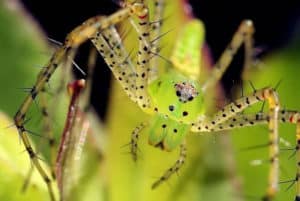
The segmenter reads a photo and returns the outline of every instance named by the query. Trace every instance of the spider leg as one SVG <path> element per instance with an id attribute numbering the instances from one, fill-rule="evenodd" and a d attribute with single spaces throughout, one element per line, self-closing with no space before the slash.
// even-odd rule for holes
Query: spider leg
<path id="1" fill-rule="evenodd" d="M 131 10 L 135 9 L 135 4 L 131 6 L 126 7 L 111 15 L 107 17 L 98 16 L 91 18 L 76 28 L 67 36 L 65 41 L 63 45 L 55 52 L 48 63 L 45 68 L 42 69 L 37 78 L 35 84 L 31 90 L 29 95 L 25 99 L 16 114 L 15 113 L 14 121 L 19 133 L 21 139 L 24 145 L 33 164 L 40 174 L 47 185 L 51 199 L 53 201 L 55 200 L 55 198 L 51 183 L 52 182 L 44 169 L 41 165 L 37 156 L 32 147 L 27 134 L 24 124 L 27 112 L 38 94 L 44 87 L 58 66 L 63 63 L 69 53 L 70 54 L 72 52 L 85 41 L 92 37 L 96 32 L 107 28 L 112 25 L 116 24 L 122 21 L 130 16 Z"/>
<path id="2" fill-rule="evenodd" d="M 151 54 L 153 54 L 154 56 L 151 57 L 150 64 L 151 72 L 150 70 L 150 75 L 148 79 L 149 80 L 151 80 L 154 76 L 155 78 L 157 73 L 156 71 L 158 64 L 158 57 L 156 56 L 155 55 L 159 54 L 160 48 L 160 42 L 159 38 L 161 37 L 161 29 L 163 22 L 163 15 L 165 7 L 165 0 L 155 0 L 153 1 L 154 5 L 153 17 L 151 20 L 151 25 L 150 23 L 151 29 L 151 36 L 150 40 L 151 46 Z"/>
<path id="3" fill-rule="evenodd" d="M 215 131 L 215 132 L 234 129 L 237 128 L 241 128 L 250 126 L 254 126 L 262 124 L 268 124 L 269 120 L 269 115 L 264 113 L 259 113 L 255 114 L 238 114 L 238 115 L 231 118 L 224 122 L 217 125 L 209 130 L 208 130 L 203 127 L 203 130 L 200 132 L 211 132 Z M 300 198 L 300 183 L 299 179 L 300 175 L 300 124 L 300 112 L 296 111 L 286 110 L 281 110 L 278 114 L 278 120 L 282 123 L 287 123 L 296 124 L 296 144 L 295 151 L 297 154 L 297 171 L 295 179 L 296 185 L 297 183 L 296 190 L 297 194 L 295 200 L 299 200 Z M 276 144 L 273 144 L 271 140 L 268 146 L 276 146 Z"/>
<path id="4" fill-rule="evenodd" d="M 182 143 L 180 146 L 180 153 L 179 157 L 175 163 L 174 163 L 172 167 L 171 167 L 167 170 L 165 172 L 159 179 L 152 184 L 152 189 L 154 189 L 158 187 L 159 185 L 167 180 L 175 173 L 181 168 L 184 163 L 186 159 L 186 147 L 185 143 Z"/>
<path id="5" fill-rule="evenodd" d="M 269 182 L 267 192 L 263 200 L 272 200 L 274 197 L 278 189 L 279 163 L 278 158 L 279 152 L 279 148 L 278 144 L 279 140 L 278 130 L 279 110 L 279 103 L 278 96 L 274 89 L 270 88 L 265 88 L 253 92 L 253 94 L 243 97 L 227 105 L 220 111 L 211 117 L 204 117 L 197 122 L 193 124 L 191 130 L 194 132 L 200 132 L 204 130 L 208 131 L 212 131 L 216 128 L 221 124 L 231 119 L 233 120 L 241 112 L 245 109 L 256 103 L 263 101 L 268 101 L 269 105 L 268 121 L 269 135 L 270 144 L 269 151 L 270 161 L 271 165 L 269 175 Z M 233 127 L 233 125 L 229 124 L 229 127 Z M 251 121 L 250 123 L 255 123 Z"/>
<path id="6" fill-rule="evenodd" d="M 136 102 L 135 85 L 135 74 L 133 65 L 129 57 L 129 55 L 121 44 L 119 40 L 119 35 L 115 31 L 115 27 L 110 27 L 109 29 L 102 31 L 102 33 L 95 36 L 96 37 L 91 39 L 93 43 L 111 70 L 114 75 L 118 80 L 126 93 L 134 102 Z"/>
<path id="7" fill-rule="evenodd" d="M 149 14 L 149 10 L 147 6 L 143 2 L 137 3 L 132 4 L 136 5 L 131 11 L 137 18 L 138 24 L 136 24 L 134 20 L 130 19 L 132 25 L 136 31 L 138 35 L 138 50 L 136 66 L 135 71 L 136 80 L 135 87 L 136 89 L 137 103 L 142 110 L 146 112 L 151 111 L 151 107 L 150 98 L 147 92 L 148 80 L 150 68 L 149 62 L 150 62 L 151 49 L 150 38 L 150 29 Z"/>
<path id="8" fill-rule="evenodd" d="M 240 25 L 237 31 L 234 35 L 231 41 L 217 62 L 213 67 L 208 80 L 207 79 L 203 85 L 203 91 L 205 91 L 209 88 L 217 83 L 220 79 L 230 64 L 233 58 L 240 46 L 244 43 L 245 43 L 245 58 L 244 67 L 248 68 L 252 63 L 253 51 L 253 37 L 254 29 L 253 22 L 250 20 L 244 20 Z"/>
<path id="9" fill-rule="evenodd" d="M 136 127 L 133 131 L 131 135 L 131 140 L 130 145 L 131 147 L 130 152 L 134 161 L 137 161 L 137 155 L 138 147 L 138 143 L 139 135 L 142 129 L 145 128 L 146 124 L 144 123 L 142 123 Z"/>

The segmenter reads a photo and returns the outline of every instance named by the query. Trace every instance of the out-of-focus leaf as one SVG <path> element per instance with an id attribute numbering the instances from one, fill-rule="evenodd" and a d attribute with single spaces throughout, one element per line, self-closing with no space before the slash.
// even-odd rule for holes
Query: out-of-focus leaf
<path id="1" fill-rule="evenodd" d="M 23 9 L 17 0 L 7 1 L 9 0 L 0 1 L 0 54 L 1 68 L 0 81 L 1 83 L 0 88 L 2 95 L 0 102 L 0 109 L 12 117 L 16 112 L 26 94 L 22 88 L 31 87 L 35 80 L 37 74 L 48 58 L 49 58 L 50 52 L 46 45 L 45 39 L 41 31 L 31 18 Z"/>
<path id="2" fill-rule="evenodd" d="M 22 144 L 20 144 L 20 140 L 15 127 L 7 127 L 11 121 L 5 114 L 1 112 L 0 115 L 0 125 L 1 129 L 0 136 L 0 165 L 1 169 L 0 174 L 0 200 L 19 201 L 24 200 L 48 200 L 49 195 L 46 186 L 38 173 L 35 170 L 31 178 L 31 184 L 28 188 L 26 192 L 21 192 L 22 187 L 26 178 L 31 165 L 29 158 Z"/>

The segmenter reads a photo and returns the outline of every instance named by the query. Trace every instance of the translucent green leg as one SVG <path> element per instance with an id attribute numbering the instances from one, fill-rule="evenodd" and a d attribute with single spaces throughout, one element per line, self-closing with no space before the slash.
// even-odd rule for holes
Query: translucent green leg
<path id="1" fill-rule="evenodd" d="M 182 166 L 185 162 L 186 156 L 186 147 L 185 143 L 182 143 L 180 146 L 180 154 L 178 160 L 174 163 L 172 167 L 171 167 L 167 170 L 165 172 L 158 180 L 153 183 L 152 188 L 153 189 L 157 188 L 158 186 L 170 178 L 174 173 L 178 172 L 178 171 Z"/>

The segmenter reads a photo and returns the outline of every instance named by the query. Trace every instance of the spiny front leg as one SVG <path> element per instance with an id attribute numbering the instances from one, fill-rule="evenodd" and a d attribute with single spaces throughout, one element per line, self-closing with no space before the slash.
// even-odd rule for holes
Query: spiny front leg
<path id="1" fill-rule="evenodd" d="M 274 89 L 270 88 L 266 88 L 256 91 L 251 95 L 246 96 L 239 99 L 234 102 L 227 105 L 220 111 L 215 114 L 212 118 L 204 118 L 198 122 L 192 125 L 192 131 L 199 132 L 204 129 L 212 131 L 225 121 L 232 119 L 245 109 L 258 102 L 264 101 L 268 101 L 269 105 L 268 121 L 270 144 L 273 145 L 269 147 L 269 152 L 271 165 L 270 169 L 269 178 L 269 182 L 267 191 L 266 196 L 262 199 L 265 201 L 272 200 L 274 197 L 278 189 L 278 180 L 279 160 L 278 162 L 279 150 L 278 144 L 279 140 L 278 130 L 279 108 L 279 103 L 278 96 Z"/>
<path id="2" fill-rule="evenodd" d="M 154 189 L 159 186 L 159 185 L 167 180 L 175 173 L 181 168 L 185 161 L 186 157 L 186 147 L 185 142 L 180 145 L 180 153 L 179 158 L 174 164 L 174 165 L 167 170 L 166 171 L 157 181 L 153 183 L 152 188 L 153 189 Z"/>
<path id="3" fill-rule="evenodd" d="M 24 126 L 25 122 L 26 114 L 35 98 L 36 98 L 38 94 L 44 87 L 46 82 L 48 82 L 50 78 L 58 66 L 66 59 L 68 54 L 73 51 L 82 43 L 92 36 L 97 31 L 108 28 L 111 25 L 113 25 L 123 20 L 129 16 L 130 12 L 130 8 L 125 8 L 106 18 L 100 17 L 100 16 L 92 18 L 88 20 L 80 26 L 76 28 L 67 36 L 64 44 L 55 52 L 46 66 L 39 74 L 35 84 L 32 88 L 29 95 L 25 99 L 14 118 L 15 124 L 18 130 L 19 134 L 33 164 L 36 168 L 44 180 L 47 185 L 50 195 L 52 201 L 55 200 L 54 194 L 51 183 L 51 180 L 41 165 L 36 154 L 33 149 L 28 138 L 26 130 Z"/>
<path id="4" fill-rule="evenodd" d="M 129 98 L 135 102 L 137 102 L 136 91 L 136 75 L 135 70 L 128 53 L 123 46 L 121 39 L 118 33 L 115 28 L 116 27 L 111 26 L 110 28 L 97 33 L 91 40 L 98 51 L 101 55 L 112 72 L 114 76 L 119 82 Z"/>
<path id="5" fill-rule="evenodd" d="M 165 0 L 155 0 L 153 1 L 154 5 L 154 12 L 153 17 L 151 20 L 151 35 L 150 33 L 151 39 L 151 54 L 155 55 L 154 56 L 151 56 L 150 65 L 151 70 L 150 73 L 148 80 L 156 76 L 158 64 L 158 58 L 156 55 L 159 54 L 160 48 L 160 42 L 159 38 L 161 37 L 161 29 L 163 22 L 163 15 L 165 7 Z"/>
<path id="6" fill-rule="evenodd" d="M 138 38 L 139 40 L 139 47 L 137 59 L 136 74 L 136 88 L 137 102 L 138 104 L 142 109 L 146 111 L 151 107 L 150 103 L 150 99 L 146 89 L 147 89 L 148 83 L 148 76 L 150 69 L 149 64 L 151 51 L 150 38 L 150 31 L 149 14 L 149 10 L 147 6 L 143 3 L 137 3 L 133 5 L 136 5 L 132 10 L 134 14 L 138 17 L 138 26 L 134 26 L 139 36 Z"/>
<path id="7" fill-rule="evenodd" d="M 222 76 L 230 64 L 233 58 L 240 46 L 244 43 L 245 43 L 245 60 L 244 67 L 248 67 L 250 66 L 252 62 L 253 52 L 253 37 L 254 29 L 253 22 L 250 20 L 244 20 L 239 27 L 237 31 L 234 35 L 231 41 L 217 62 L 213 67 L 211 74 L 208 80 L 204 83 L 203 87 L 203 91 L 205 91 L 211 86 L 215 85 Z"/>

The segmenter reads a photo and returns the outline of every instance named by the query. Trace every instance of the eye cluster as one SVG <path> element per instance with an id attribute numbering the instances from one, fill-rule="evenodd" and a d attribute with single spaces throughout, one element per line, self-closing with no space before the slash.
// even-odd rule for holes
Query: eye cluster
<path id="1" fill-rule="evenodd" d="M 174 86 L 176 94 L 176 95 L 179 99 L 179 101 L 185 103 L 189 101 L 191 101 L 199 94 L 195 87 L 190 83 L 182 82 L 178 83 L 177 82 Z"/>

